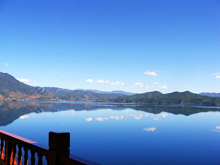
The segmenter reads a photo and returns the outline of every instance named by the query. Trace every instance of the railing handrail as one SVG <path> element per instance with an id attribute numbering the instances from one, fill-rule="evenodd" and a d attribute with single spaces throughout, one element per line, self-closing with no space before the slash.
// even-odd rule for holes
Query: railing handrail
<path id="1" fill-rule="evenodd" d="M 46 156 L 48 156 L 48 151 L 49 147 L 44 146 L 28 139 L 21 137 L 5 131 L 1 130 L 0 131 L 0 138 L 2 138 L 11 142 L 19 145 L 25 148 L 27 148 L 34 151 L 39 152 L 43 155 Z"/>
<path id="2" fill-rule="evenodd" d="M 96 165 L 98 164 L 69 154 L 69 143 L 71 142 L 66 142 L 65 140 L 61 140 L 59 139 L 64 137 L 64 139 L 68 139 L 71 138 L 66 135 L 69 135 L 70 137 L 69 133 L 56 133 L 50 132 L 49 135 L 49 143 L 50 147 L 47 147 L 31 140 L 21 137 L 5 131 L 1 130 L 0 131 L 0 135 L 1 143 L 3 143 L 2 140 L 4 140 L 6 144 L 5 149 L 9 150 L 8 144 L 10 143 L 11 146 L 10 151 L 5 151 L 5 156 L 7 157 L 3 160 L 2 161 L 0 156 L 0 164 L 7 165 L 9 164 L 10 158 L 8 158 L 9 157 L 11 157 L 10 152 L 14 152 L 12 144 L 13 145 L 17 145 L 31 151 L 35 153 L 39 153 L 41 155 L 46 157 L 48 165 L 52 165 L 59 164 L 55 161 L 59 160 L 60 164 L 67 165 L 72 164 L 85 164 Z M 12 161 L 16 161 L 15 155 Z M 0 147 L 1 148 L 0 152 L 1 154 L 2 150 L 1 146 Z M 64 144 L 64 148 L 62 148 L 62 144 L 63 146 Z M 60 146 L 60 141 L 62 142 Z M 14 153 L 14 155 L 16 154 L 18 153 Z"/>

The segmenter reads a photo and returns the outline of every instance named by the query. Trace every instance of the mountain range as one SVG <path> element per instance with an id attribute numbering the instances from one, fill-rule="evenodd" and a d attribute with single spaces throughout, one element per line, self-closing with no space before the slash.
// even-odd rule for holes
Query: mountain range
<path id="1" fill-rule="evenodd" d="M 33 87 L 23 83 L 19 81 L 9 74 L 0 72 L 0 101 L 28 101 L 32 100 L 53 101 L 72 101 L 95 102 L 114 102 L 133 103 L 137 103 L 160 104 L 178 104 L 197 105 L 216 106 L 220 106 L 220 97 L 215 97 L 205 96 L 205 94 L 195 94 L 188 91 L 182 92 L 176 92 L 165 94 L 161 94 L 163 93 L 157 91 L 142 93 L 144 94 L 135 94 L 122 91 L 114 91 L 110 92 L 94 90 L 86 90 L 82 89 L 74 90 L 65 89 L 53 87 Z"/>
<path id="2" fill-rule="evenodd" d="M 214 93 L 202 92 L 204 93 L 200 93 L 200 95 L 214 97 L 220 97 L 220 93 Z"/>
<path id="3" fill-rule="evenodd" d="M 33 87 L 25 84 L 19 81 L 9 74 L 0 72 L 0 99 L 1 101 L 22 100 L 53 100 L 54 95 L 53 95 L 49 92 L 47 92 L 44 88 L 38 87 Z"/>
<path id="4" fill-rule="evenodd" d="M 179 104 L 194 105 L 213 106 L 220 106 L 220 97 L 214 97 L 204 96 L 197 94 L 192 93 L 188 91 L 182 92 L 176 92 L 165 94 L 163 94 L 157 91 L 153 91 L 155 92 L 149 92 L 141 94 L 137 94 L 130 96 L 115 98 L 117 99 L 112 100 L 113 102 L 117 102 L 136 103 L 140 103 L 159 104 Z"/>
<path id="5" fill-rule="evenodd" d="M 121 91 L 104 92 L 96 90 L 83 90 L 85 89 L 73 90 L 65 89 L 54 87 L 33 87 L 23 83 L 19 81 L 11 75 L 7 73 L 4 73 L 0 72 L 0 101 L 26 101 L 33 100 L 54 101 L 98 101 L 101 99 L 114 99 L 118 97 L 122 97 L 130 95 L 132 95 L 132 93 Z"/>

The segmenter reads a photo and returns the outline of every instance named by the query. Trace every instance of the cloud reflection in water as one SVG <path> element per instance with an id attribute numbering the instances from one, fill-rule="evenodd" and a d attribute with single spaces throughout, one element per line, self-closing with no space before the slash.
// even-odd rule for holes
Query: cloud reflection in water
<path id="1" fill-rule="evenodd" d="M 216 126 L 214 130 L 213 128 L 211 131 L 220 133 L 220 126 Z"/>
<path id="2" fill-rule="evenodd" d="M 85 120 L 88 121 L 92 121 L 94 119 L 90 118 L 86 118 Z"/>
<path id="3" fill-rule="evenodd" d="M 158 128 L 154 126 L 155 127 L 150 127 L 142 129 L 147 132 L 153 132 Z"/>

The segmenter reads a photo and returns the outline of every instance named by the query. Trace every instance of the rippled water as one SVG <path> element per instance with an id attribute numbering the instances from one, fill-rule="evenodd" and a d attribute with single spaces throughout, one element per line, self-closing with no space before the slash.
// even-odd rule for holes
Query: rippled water
<path id="1" fill-rule="evenodd" d="M 158 106 L 127 104 L 93 103 L 39 102 L 5 102 L 0 104 L 0 129 L 4 130 L 29 139 L 40 143 L 44 145 L 48 144 L 48 131 L 62 132 L 66 131 L 71 133 L 71 145 L 70 150 L 71 154 L 102 164 L 171 164 L 175 165 L 186 164 L 205 164 L 220 164 L 220 108 L 202 107 L 162 106 Z"/>

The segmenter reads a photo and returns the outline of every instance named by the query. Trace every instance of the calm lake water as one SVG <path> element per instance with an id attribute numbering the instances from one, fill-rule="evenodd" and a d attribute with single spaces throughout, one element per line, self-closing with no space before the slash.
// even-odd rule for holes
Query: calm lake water
<path id="1" fill-rule="evenodd" d="M 71 138 L 71 145 L 70 150 L 71 154 L 102 164 L 143 164 L 158 165 L 162 164 L 177 165 L 220 165 L 220 108 L 206 107 L 158 106 L 127 104 L 96 103 L 36 102 L 2 102 L 0 105 L 0 129 L 4 130 L 37 142 L 47 146 L 48 142 L 48 134 L 50 131 L 61 132 L 70 132 Z"/>

